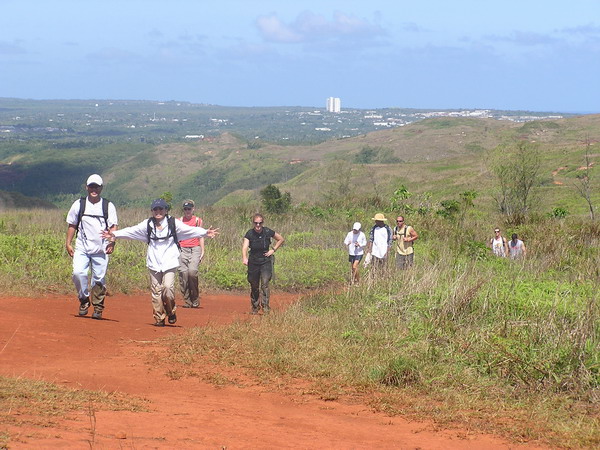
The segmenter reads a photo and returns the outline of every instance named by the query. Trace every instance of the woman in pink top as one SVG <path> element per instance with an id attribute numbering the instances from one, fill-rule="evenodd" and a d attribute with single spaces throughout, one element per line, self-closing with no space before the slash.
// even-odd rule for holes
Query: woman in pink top
<path id="1" fill-rule="evenodd" d="M 201 261 L 204 255 L 204 238 L 193 238 L 180 241 L 181 249 L 179 260 L 178 276 L 179 276 L 180 289 L 184 299 L 184 308 L 199 308 L 200 304 L 199 291 L 198 268 Z M 194 201 L 188 199 L 183 202 L 183 216 L 179 219 L 185 224 L 194 227 L 202 227 L 202 219 L 194 215 L 195 209 L 195 205 Z"/>

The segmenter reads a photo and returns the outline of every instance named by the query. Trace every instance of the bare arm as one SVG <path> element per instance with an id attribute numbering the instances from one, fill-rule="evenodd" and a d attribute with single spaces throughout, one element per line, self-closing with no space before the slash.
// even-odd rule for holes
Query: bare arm
<path id="1" fill-rule="evenodd" d="M 264 254 L 267 258 L 268 257 L 274 254 L 277 249 L 282 246 L 285 240 L 279 233 L 275 232 L 273 238 L 274 236 L 275 241 L 276 241 L 273 247 L 274 248 L 270 250 Z"/>
<path id="2" fill-rule="evenodd" d="M 106 254 L 112 254 L 114 250 L 115 245 L 115 241 L 109 241 L 109 242 L 106 247 Z M 110 227 L 110 231 L 113 232 L 117 230 L 117 225 L 114 225 Z"/>
<path id="3" fill-rule="evenodd" d="M 409 236 L 405 237 L 404 236 L 404 241 L 407 242 L 413 242 L 417 240 L 418 239 L 418 235 L 416 231 L 411 227 L 409 232 Z"/>
<path id="4" fill-rule="evenodd" d="M 246 238 L 243 239 L 242 254 L 242 261 L 244 265 L 248 265 L 248 258 L 249 240 Z"/>
<path id="5" fill-rule="evenodd" d="M 72 246 L 72 241 L 75 235 L 77 229 L 75 225 L 69 224 L 68 227 L 66 237 L 66 250 L 70 257 L 73 257 L 74 253 L 74 250 Z"/>
<path id="6" fill-rule="evenodd" d="M 205 253 L 205 240 L 204 238 L 200 238 L 199 240 L 199 244 L 201 251 L 201 259 L 202 259 Z"/>

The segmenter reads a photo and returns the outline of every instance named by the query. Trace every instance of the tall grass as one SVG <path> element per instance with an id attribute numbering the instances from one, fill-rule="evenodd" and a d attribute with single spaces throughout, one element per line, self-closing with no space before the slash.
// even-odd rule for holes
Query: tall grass
<path id="1" fill-rule="evenodd" d="M 372 406 L 388 412 L 432 416 L 440 420 L 506 434 L 521 439 L 541 439 L 553 445 L 584 446 L 600 445 L 600 327 L 599 287 L 600 283 L 600 225 L 576 218 L 558 220 L 539 216 L 522 225 L 511 225 L 473 213 L 463 221 L 450 221 L 434 215 L 407 217 L 419 233 L 414 268 L 397 272 L 392 261 L 381 275 L 362 268 L 361 285 L 348 287 L 349 265 L 341 242 L 354 220 L 370 227 L 373 211 L 363 206 L 348 208 L 303 207 L 285 216 L 266 216 L 266 224 L 288 239 L 277 255 L 275 288 L 309 292 L 290 308 L 255 321 L 240 322 L 228 327 L 195 328 L 174 339 L 174 359 L 190 368 L 189 373 L 200 373 L 204 357 L 254 370 L 264 380 L 293 376 L 315 380 L 314 390 L 329 399 L 346 392 L 369 392 Z M 0 278 L 4 293 L 37 292 L 71 292 L 70 260 L 64 251 L 64 214 L 40 211 L 31 213 L 11 212 L 0 219 Z M 201 265 L 203 289 L 246 289 L 245 268 L 241 262 L 241 239 L 250 225 L 250 208 L 206 208 L 201 214 L 206 224 L 220 227 L 221 235 L 207 242 L 207 258 Z M 119 241 L 109 268 L 109 287 L 114 291 L 146 290 L 144 243 Z M 492 257 L 485 244 L 498 224 L 506 237 L 516 231 L 527 245 L 528 258 L 516 261 Z M 143 210 L 121 210 L 120 226 L 135 224 L 148 214 Z"/>
<path id="2" fill-rule="evenodd" d="M 458 423 L 523 439 L 540 439 L 552 445 L 591 446 L 600 445 L 600 368 L 599 247 L 600 231 L 594 223 L 540 219 L 525 226 L 503 228 L 505 236 L 515 231 L 528 243 L 528 258 L 516 261 L 492 257 L 483 244 L 491 235 L 492 226 L 476 219 L 461 224 L 434 217 L 414 217 L 411 222 L 423 237 L 416 244 L 416 265 L 411 270 L 397 271 L 391 263 L 382 274 L 365 273 L 361 285 L 341 288 L 337 285 L 311 293 L 289 309 L 256 322 L 241 322 L 226 328 L 195 329 L 175 339 L 179 355 L 186 355 L 186 364 L 195 367 L 208 357 L 254 370 L 263 380 L 294 376 L 315 380 L 315 392 L 328 399 L 340 392 L 370 392 L 373 405 L 385 411 L 432 415 L 441 421 Z M 321 237 L 310 245 L 317 245 L 325 256 L 343 234 L 341 213 L 324 223 L 316 219 L 298 234 L 304 238 Z M 340 267 L 346 263 L 339 249 Z M 324 224 L 329 232 L 320 235 Z"/>

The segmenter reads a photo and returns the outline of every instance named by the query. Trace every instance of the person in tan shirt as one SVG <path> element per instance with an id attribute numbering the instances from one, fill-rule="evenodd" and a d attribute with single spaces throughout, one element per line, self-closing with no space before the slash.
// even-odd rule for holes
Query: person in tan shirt
<path id="1" fill-rule="evenodd" d="M 413 265 L 414 259 L 414 255 L 413 242 L 418 239 L 418 235 L 413 227 L 405 224 L 403 216 L 398 216 L 396 220 L 396 227 L 395 225 L 392 238 L 395 242 L 396 256 L 396 267 L 400 269 L 405 269 Z"/>

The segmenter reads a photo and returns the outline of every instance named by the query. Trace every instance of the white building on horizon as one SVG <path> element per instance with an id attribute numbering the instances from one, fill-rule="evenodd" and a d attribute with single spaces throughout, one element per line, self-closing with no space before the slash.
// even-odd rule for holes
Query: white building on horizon
<path id="1" fill-rule="evenodd" d="M 332 112 L 337 113 L 341 112 L 341 102 L 340 98 L 330 97 L 326 99 L 326 111 L 328 112 Z"/>

